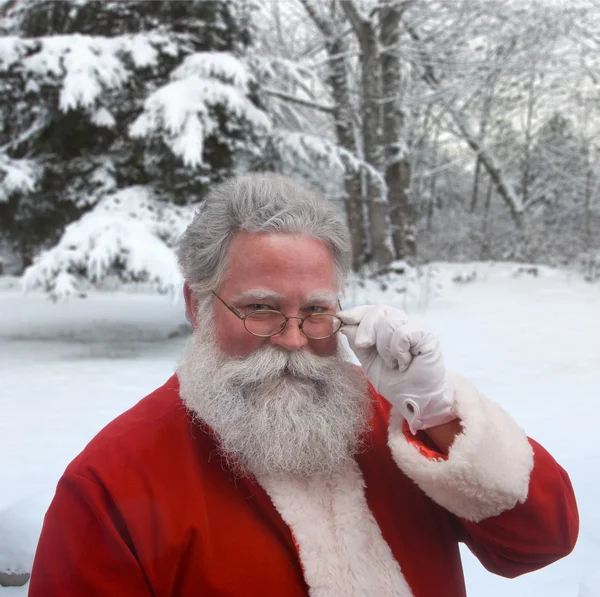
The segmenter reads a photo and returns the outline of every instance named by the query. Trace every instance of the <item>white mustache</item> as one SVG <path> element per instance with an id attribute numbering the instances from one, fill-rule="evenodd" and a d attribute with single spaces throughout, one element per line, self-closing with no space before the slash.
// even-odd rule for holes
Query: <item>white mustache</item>
<path id="1" fill-rule="evenodd" d="M 327 380 L 331 372 L 331 368 L 335 366 L 338 361 L 336 357 L 319 356 L 309 352 L 289 352 L 279 348 L 269 346 L 251 353 L 243 358 L 225 361 L 221 366 L 221 374 L 231 381 L 243 384 L 257 384 L 277 378 L 288 377 L 307 378 L 317 382 Z"/>

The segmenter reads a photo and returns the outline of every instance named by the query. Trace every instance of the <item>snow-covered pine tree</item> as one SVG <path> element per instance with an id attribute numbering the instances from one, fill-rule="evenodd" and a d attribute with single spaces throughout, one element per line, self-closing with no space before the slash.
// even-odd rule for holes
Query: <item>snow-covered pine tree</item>
<path id="1" fill-rule="evenodd" d="M 27 267 L 40 249 L 48 247 L 28 270 L 24 280 L 27 287 L 41 286 L 56 296 L 72 294 L 87 283 L 98 284 L 108 276 L 116 275 L 122 280 L 148 280 L 162 290 L 172 287 L 178 276 L 171 248 L 190 215 L 183 206 L 200 200 L 208 184 L 232 174 L 238 164 L 260 153 L 259 136 L 268 131 L 271 123 L 259 104 L 255 80 L 241 59 L 251 41 L 249 13 L 252 7 L 246 2 L 161 1 L 23 0 L 3 4 L 0 26 L 0 71 L 2 75 L 3 100 L 0 109 L 0 234 L 8 239 Z"/>

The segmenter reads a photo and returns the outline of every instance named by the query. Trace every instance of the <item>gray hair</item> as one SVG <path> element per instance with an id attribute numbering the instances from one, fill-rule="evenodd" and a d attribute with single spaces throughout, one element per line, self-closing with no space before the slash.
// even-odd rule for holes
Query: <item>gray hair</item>
<path id="1" fill-rule="evenodd" d="M 336 266 L 338 289 L 342 290 L 350 268 L 351 256 L 349 233 L 344 217 L 324 196 L 315 190 L 308 188 L 285 176 L 272 173 L 256 173 L 237 176 L 218 185 L 208 193 L 181 238 L 177 252 L 178 261 L 185 280 L 197 294 L 206 294 L 221 285 L 226 273 L 228 248 L 237 231 L 302 234 L 322 241 L 330 247 Z"/>

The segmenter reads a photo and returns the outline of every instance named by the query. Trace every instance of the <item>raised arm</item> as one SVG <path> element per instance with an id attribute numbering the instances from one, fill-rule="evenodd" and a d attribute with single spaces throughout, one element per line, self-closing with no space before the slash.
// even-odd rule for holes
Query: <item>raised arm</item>
<path id="1" fill-rule="evenodd" d="M 570 553 L 576 542 L 578 531 L 578 514 L 573 490 L 567 474 L 541 446 L 528 438 L 512 417 L 497 404 L 483 396 L 468 380 L 446 371 L 439 342 L 435 334 L 397 309 L 385 306 L 363 306 L 338 313 L 346 325 L 343 330 L 375 390 L 392 405 L 388 442 L 396 464 L 432 499 L 456 518 L 457 537 L 466 543 L 487 568 L 499 574 L 510 577 L 542 567 Z"/>
<path id="2" fill-rule="evenodd" d="M 483 396 L 470 382 L 458 376 L 451 376 L 455 392 L 455 409 L 460 417 L 462 430 L 456 437 L 446 454 L 435 449 L 430 440 L 432 434 L 418 433 L 415 437 L 399 413 L 392 413 L 388 441 L 394 458 L 399 467 L 420 486 L 428 496 L 455 516 L 457 538 L 465 543 L 488 570 L 503 576 L 512 577 L 541 568 L 569 554 L 576 543 L 579 525 L 576 501 L 568 475 L 545 449 L 525 434 L 511 417 L 497 404 Z"/>

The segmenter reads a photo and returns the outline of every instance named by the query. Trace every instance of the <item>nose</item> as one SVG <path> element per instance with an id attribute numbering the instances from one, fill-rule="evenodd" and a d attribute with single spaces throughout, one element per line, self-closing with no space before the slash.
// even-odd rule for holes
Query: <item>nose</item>
<path id="1" fill-rule="evenodd" d="M 302 332 L 299 327 L 299 318 L 289 318 L 287 324 L 282 332 L 271 337 L 271 343 L 287 350 L 294 351 L 299 350 L 307 344 L 308 340 L 306 336 Z"/>

